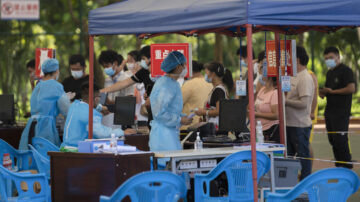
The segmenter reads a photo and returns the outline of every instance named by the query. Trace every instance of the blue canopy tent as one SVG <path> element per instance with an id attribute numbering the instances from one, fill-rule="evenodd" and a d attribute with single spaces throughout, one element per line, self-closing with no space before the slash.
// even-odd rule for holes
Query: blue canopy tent
<path id="1" fill-rule="evenodd" d="M 330 32 L 345 26 L 360 26 L 360 0 L 236 0 L 124 0 L 124 1 L 89 11 L 89 47 L 90 51 L 89 86 L 90 91 L 89 116 L 89 138 L 92 138 L 92 119 L 93 73 L 93 40 L 96 35 L 134 34 L 140 37 L 150 37 L 168 33 L 176 33 L 190 36 L 214 32 L 236 37 L 247 35 L 248 61 L 252 59 L 252 47 L 251 36 L 253 32 L 265 30 L 275 32 L 275 40 L 279 43 L 279 33 L 290 34 L 295 34 L 311 30 Z M 249 85 L 250 126 L 253 161 L 253 169 L 256 170 L 256 148 L 253 85 Z M 279 96 L 280 132 L 284 142 L 284 134 L 282 96 Z M 253 84 L 253 67 L 249 62 L 248 73 L 248 83 Z M 256 172 L 253 172 L 254 199 L 257 200 Z M 278 89 L 281 93 L 280 81 Z"/>

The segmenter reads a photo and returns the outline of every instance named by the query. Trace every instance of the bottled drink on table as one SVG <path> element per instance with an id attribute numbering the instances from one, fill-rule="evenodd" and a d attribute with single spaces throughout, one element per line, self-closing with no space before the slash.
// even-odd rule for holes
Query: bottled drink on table
<path id="1" fill-rule="evenodd" d="M 264 143 L 264 139 L 262 127 L 261 121 L 257 121 L 256 130 L 256 138 L 258 143 Z"/>
<path id="2" fill-rule="evenodd" d="M 200 134 L 201 133 L 197 132 L 197 136 L 195 141 L 194 144 L 194 148 L 195 150 L 200 149 L 204 148 L 203 147 L 203 143 L 200 137 Z"/>
<path id="3" fill-rule="evenodd" d="M 10 157 L 10 154 L 8 153 L 4 153 L 3 156 L 3 167 L 8 168 L 6 169 L 12 170 L 12 161 Z"/>
<path id="4" fill-rule="evenodd" d="M 111 134 L 110 145 L 110 150 L 116 154 L 117 154 L 117 139 L 115 135 L 116 134 Z"/>

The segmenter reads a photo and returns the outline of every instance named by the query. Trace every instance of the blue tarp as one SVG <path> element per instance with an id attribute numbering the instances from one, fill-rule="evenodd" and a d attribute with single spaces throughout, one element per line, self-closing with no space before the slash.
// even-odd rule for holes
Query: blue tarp
<path id="1" fill-rule="evenodd" d="M 246 23 L 246 10 L 247 0 L 125 0 L 125 1 L 89 11 L 89 33 L 92 35 L 115 34 L 135 34 L 150 33 L 175 32 L 181 30 L 189 30 L 225 27 L 241 25 Z"/>
<path id="2" fill-rule="evenodd" d="M 172 32 L 228 27 L 243 25 L 247 23 L 257 25 L 281 25 L 289 27 L 289 25 L 320 26 L 360 26 L 360 0 L 127 0 L 89 11 L 89 34 L 94 35 L 121 34 L 148 34 Z M 228 30 L 237 30 L 233 28 Z"/>

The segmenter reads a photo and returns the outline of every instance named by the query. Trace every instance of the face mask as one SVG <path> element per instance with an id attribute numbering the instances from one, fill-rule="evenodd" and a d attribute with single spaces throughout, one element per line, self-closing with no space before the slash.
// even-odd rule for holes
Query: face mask
<path id="1" fill-rule="evenodd" d="M 187 75 L 188 71 L 187 73 L 187 69 L 185 66 L 185 69 L 183 69 L 180 75 L 180 78 L 183 78 Z"/>
<path id="2" fill-rule="evenodd" d="M 115 73 L 115 69 L 114 71 L 113 67 L 109 67 L 104 69 L 105 73 L 109 76 L 113 76 Z"/>
<path id="3" fill-rule="evenodd" d="M 55 79 L 58 80 L 59 78 L 60 73 L 57 74 Z"/>
<path id="4" fill-rule="evenodd" d="M 71 75 L 76 79 L 78 79 L 82 77 L 83 75 L 83 71 L 79 70 L 81 71 L 75 71 L 71 70 Z"/>
<path id="5" fill-rule="evenodd" d="M 143 68 L 148 70 L 149 68 L 145 60 L 141 60 L 140 66 Z"/>
<path id="6" fill-rule="evenodd" d="M 212 78 L 209 78 L 207 74 L 205 74 L 205 81 L 209 82 L 207 83 L 212 83 Z"/>
<path id="7" fill-rule="evenodd" d="M 327 69 L 331 69 L 335 67 L 336 67 L 336 63 L 334 59 L 329 59 L 325 60 L 326 66 L 329 68 Z"/>
<path id="8" fill-rule="evenodd" d="M 135 67 L 135 63 L 128 63 L 127 66 L 129 70 L 133 70 Z"/>
<path id="9" fill-rule="evenodd" d="M 259 82 L 262 83 L 260 84 L 264 86 L 265 85 L 265 81 L 263 80 L 264 78 L 261 74 L 260 77 Z"/>
<path id="10" fill-rule="evenodd" d="M 241 60 L 240 62 L 242 67 L 247 67 L 247 65 L 244 60 Z"/>

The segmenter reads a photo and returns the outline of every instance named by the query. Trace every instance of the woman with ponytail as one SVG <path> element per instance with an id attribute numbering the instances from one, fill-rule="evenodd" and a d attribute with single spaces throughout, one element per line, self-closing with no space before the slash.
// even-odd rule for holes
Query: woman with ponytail
<path id="1" fill-rule="evenodd" d="M 205 76 L 205 80 L 213 85 L 213 88 L 209 95 L 207 102 L 205 103 L 205 107 L 196 111 L 196 115 L 201 116 L 205 116 L 207 122 L 214 123 L 216 128 L 218 128 L 219 120 L 219 108 L 220 100 L 227 99 L 229 98 L 229 92 L 233 91 L 234 86 L 234 82 L 232 76 L 231 71 L 225 68 L 221 63 L 217 62 L 212 62 L 204 65 L 206 73 Z"/>

